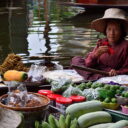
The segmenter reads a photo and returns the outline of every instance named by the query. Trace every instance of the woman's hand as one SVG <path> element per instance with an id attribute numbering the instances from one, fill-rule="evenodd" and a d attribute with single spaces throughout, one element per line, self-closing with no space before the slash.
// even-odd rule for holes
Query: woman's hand
<path id="1" fill-rule="evenodd" d="M 108 46 L 99 46 L 95 52 L 95 56 L 99 57 L 100 56 L 103 54 L 108 52 Z"/>
<path id="2" fill-rule="evenodd" d="M 109 73 L 109 76 L 116 76 L 117 74 L 116 70 L 112 69 L 111 69 Z"/>

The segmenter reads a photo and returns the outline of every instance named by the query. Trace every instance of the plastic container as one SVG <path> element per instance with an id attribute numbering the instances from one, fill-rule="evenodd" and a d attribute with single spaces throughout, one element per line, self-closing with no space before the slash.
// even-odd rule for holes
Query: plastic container
<path id="1" fill-rule="evenodd" d="M 54 93 L 50 90 L 39 90 L 38 92 L 39 94 L 47 96 L 48 95 Z"/>
<path id="2" fill-rule="evenodd" d="M 57 98 L 56 99 L 56 107 L 63 113 L 65 111 L 66 107 L 67 107 L 72 104 L 72 99 L 71 98 L 63 97 L 59 97 Z"/>
<path id="3" fill-rule="evenodd" d="M 119 104 L 115 103 L 110 103 L 102 102 L 103 107 L 108 109 L 117 110 L 119 108 Z"/>
<path id="4" fill-rule="evenodd" d="M 50 104 L 54 106 L 56 106 L 56 98 L 61 97 L 62 97 L 62 95 L 56 94 L 52 93 L 54 94 L 50 94 L 46 96 L 50 99 Z"/>
<path id="5" fill-rule="evenodd" d="M 124 114 L 128 114 L 128 106 L 125 106 L 121 105 L 122 111 Z"/>
<path id="6" fill-rule="evenodd" d="M 117 102 L 118 104 L 123 105 L 127 105 L 128 103 L 128 98 L 117 95 L 116 94 Z"/>
<path id="7" fill-rule="evenodd" d="M 76 96 L 78 95 L 74 96 L 76 95 L 68 97 L 71 98 L 74 104 L 75 103 L 86 101 L 86 98 L 83 96 Z"/>

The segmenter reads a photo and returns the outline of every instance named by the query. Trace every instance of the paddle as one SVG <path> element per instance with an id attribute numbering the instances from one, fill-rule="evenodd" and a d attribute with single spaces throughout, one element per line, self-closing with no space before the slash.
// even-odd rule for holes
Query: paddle
<path id="1" fill-rule="evenodd" d="M 86 71 L 99 74 L 105 75 L 109 75 L 109 73 L 104 71 L 98 70 L 91 68 L 81 66 L 73 65 L 72 66 L 72 67 L 77 69 Z"/>

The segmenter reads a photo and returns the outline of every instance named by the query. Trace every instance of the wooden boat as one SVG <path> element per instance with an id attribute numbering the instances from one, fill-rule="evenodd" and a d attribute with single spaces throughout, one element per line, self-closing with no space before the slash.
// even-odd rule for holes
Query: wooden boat
<path id="1" fill-rule="evenodd" d="M 77 6 L 82 7 L 86 9 L 104 9 L 112 7 L 122 8 L 127 10 L 128 8 L 128 1 L 126 0 L 76 0 L 76 2 L 69 2 L 63 3 L 70 6 Z"/>

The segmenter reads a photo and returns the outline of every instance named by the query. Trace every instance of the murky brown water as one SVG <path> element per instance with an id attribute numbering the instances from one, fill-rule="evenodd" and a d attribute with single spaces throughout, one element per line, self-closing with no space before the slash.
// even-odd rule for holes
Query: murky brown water
<path id="1" fill-rule="evenodd" d="M 95 44 L 95 42 L 101 35 L 93 30 L 90 29 L 90 22 L 95 19 L 103 15 L 103 11 L 97 11 L 93 10 L 89 11 L 89 10 L 84 12 L 84 8 L 73 7 L 61 5 L 60 2 L 65 1 L 65 2 L 70 0 L 19 0 L 21 1 L 13 0 L 2 0 L 0 3 L 0 54 L 1 60 L 0 60 L 1 64 L 8 53 L 13 52 L 22 56 L 24 63 L 30 63 L 47 61 L 50 62 L 56 62 L 63 65 L 69 65 L 71 57 L 78 55 L 85 55 Z M 45 56 L 43 55 L 52 56 L 63 56 L 67 58 L 55 58 L 57 59 L 49 58 L 44 58 L 42 59 L 36 58 L 33 60 L 28 58 L 31 56 Z"/>

